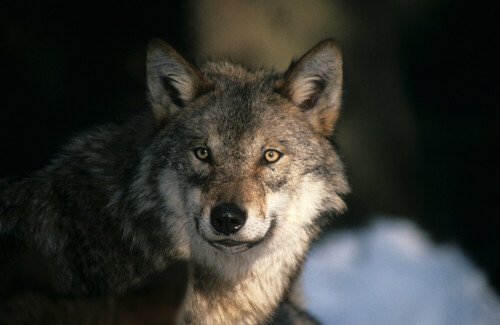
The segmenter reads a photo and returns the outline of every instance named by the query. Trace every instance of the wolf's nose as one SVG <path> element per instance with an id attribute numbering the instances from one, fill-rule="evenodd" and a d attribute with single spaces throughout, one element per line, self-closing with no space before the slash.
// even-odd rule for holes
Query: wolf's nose
<path id="1" fill-rule="evenodd" d="M 245 223 L 247 218 L 246 213 L 234 204 L 228 203 L 224 203 L 218 205 L 212 209 L 210 217 L 210 221 L 212 226 L 216 231 L 221 233 L 227 236 L 233 234 L 237 232 L 242 228 Z"/>

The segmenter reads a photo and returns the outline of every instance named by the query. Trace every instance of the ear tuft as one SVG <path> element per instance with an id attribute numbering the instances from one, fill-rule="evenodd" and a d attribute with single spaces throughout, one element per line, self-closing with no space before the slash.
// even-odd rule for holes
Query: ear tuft
<path id="1" fill-rule="evenodd" d="M 334 40 L 328 39 L 316 45 L 296 62 L 292 63 L 278 87 L 278 91 L 284 96 L 289 98 L 292 102 L 304 112 L 310 122 L 317 131 L 326 136 L 330 136 L 333 131 L 340 109 L 342 82 L 342 58 L 340 48 Z"/>
<path id="2" fill-rule="evenodd" d="M 169 118 L 195 98 L 210 89 L 211 85 L 203 76 L 200 71 L 177 53 L 170 45 L 159 39 L 153 39 L 148 46 L 147 59 L 147 81 L 149 93 L 149 97 L 153 111 L 156 120 L 160 122 Z"/>
<path id="3" fill-rule="evenodd" d="M 304 84 L 296 90 L 299 90 L 295 93 L 296 101 L 297 105 L 304 111 L 306 111 L 312 108 L 316 105 L 318 100 L 320 96 L 323 92 L 326 86 L 326 82 L 322 78 L 318 77 L 312 77 L 304 80 L 303 81 Z"/>

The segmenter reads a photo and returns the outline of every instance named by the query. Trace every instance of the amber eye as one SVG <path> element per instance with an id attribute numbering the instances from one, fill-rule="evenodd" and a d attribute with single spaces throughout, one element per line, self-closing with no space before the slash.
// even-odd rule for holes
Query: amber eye
<path id="1" fill-rule="evenodd" d="M 270 149 L 272 150 L 267 150 L 264 155 L 265 160 L 269 163 L 273 163 L 278 161 L 281 156 L 281 153 L 276 150 L 274 150 Z"/>
<path id="2" fill-rule="evenodd" d="M 194 152 L 197 159 L 204 161 L 208 160 L 209 156 L 209 149 L 203 147 L 199 147 L 194 150 Z"/>

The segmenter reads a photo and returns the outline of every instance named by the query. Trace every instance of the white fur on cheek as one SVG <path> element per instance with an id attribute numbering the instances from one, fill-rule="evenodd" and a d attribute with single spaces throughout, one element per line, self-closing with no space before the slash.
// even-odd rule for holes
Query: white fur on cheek
<path id="1" fill-rule="evenodd" d="M 270 195 L 267 200 L 267 218 L 274 214 L 278 216 L 278 218 L 285 218 L 287 219 L 282 221 L 287 223 L 287 228 L 292 228 L 291 225 L 295 228 L 300 228 L 313 222 L 313 218 L 318 212 L 321 207 L 321 204 L 327 192 L 323 181 L 316 180 L 311 177 L 306 177 L 298 186 L 296 190 L 293 194 L 285 193 L 274 193 Z"/>
<path id="2" fill-rule="evenodd" d="M 166 213 L 170 214 L 166 221 L 167 230 L 171 237 L 171 240 L 174 245 L 177 252 L 181 258 L 188 258 L 190 255 L 190 238 L 197 235 L 194 223 L 194 219 L 200 208 L 200 191 L 195 188 L 192 189 L 184 195 L 179 188 L 179 182 L 177 173 L 173 170 L 167 169 L 160 174 L 159 188 L 165 199 Z"/>
<path id="3" fill-rule="evenodd" d="M 270 243 L 271 248 L 279 251 L 281 255 L 279 258 L 282 261 L 296 261 L 302 259 L 309 246 L 312 239 L 308 226 L 313 224 L 315 218 L 323 207 L 322 206 L 323 198 L 328 194 L 323 181 L 318 180 L 308 176 L 302 180 L 293 194 L 277 193 L 270 195 L 267 202 L 268 206 L 267 216 L 276 215 L 277 220 L 276 229 Z"/>

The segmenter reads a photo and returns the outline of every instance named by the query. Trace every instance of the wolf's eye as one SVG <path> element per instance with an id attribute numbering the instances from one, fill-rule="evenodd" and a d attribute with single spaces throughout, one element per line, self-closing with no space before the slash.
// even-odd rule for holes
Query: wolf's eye
<path id="1" fill-rule="evenodd" d="M 194 150 L 194 152 L 197 159 L 204 161 L 208 160 L 209 156 L 209 149 L 203 147 L 199 147 Z"/>
<path id="2" fill-rule="evenodd" d="M 267 150 L 264 154 L 264 157 L 267 163 L 274 163 L 276 162 L 280 159 L 281 155 L 281 154 L 279 151 L 270 149 L 271 150 Z"/>

